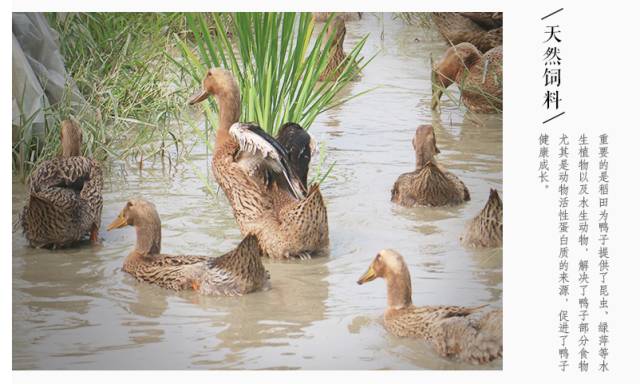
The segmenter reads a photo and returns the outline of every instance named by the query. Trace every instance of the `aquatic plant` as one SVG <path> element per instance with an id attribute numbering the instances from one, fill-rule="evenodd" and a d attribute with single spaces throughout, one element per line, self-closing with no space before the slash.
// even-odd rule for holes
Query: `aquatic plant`
<path id="1" fill-rule="evenodd" d="M 329 42 L 323 43 L 328 23 L 324 25 L 316 39 L 312 41 L 314 25 L 311 13 L 234 13 L 225 27 L 220 14 L 214 14 L 210 17 L 215 25 L 213 37 L 205 14 L 190 14 L 186 16 L 187 24 L 193 34 L 194 48 L 184 39 L 176 36 L 183 60 L 175 62 L 193 77 L 194 87 L 198 87 L 203 76 L 209 67 L 223 67 L 231 70 L 238 81 L 242 96 L 242 106 L 241 121 L 255 121 L 271 135 L 275 135 L 280 126 L 286 122 L 293 121 L 308 129 L 319 114 L 363 93 L 343 98 L 337 95 L 368 63 L 360 54 L 368 36 L 363 37 L 345 58 L 341 73 L 335 81 L 317 82 L 328 62 L 330 53 Z M 217 107 L 211 99 L 205 106 L 205 113 L 211 126 L 215 127 L 216 121 L 213 115 Z"/>
<path id="2" fill-rule="evenodd" d="M 181 72 L 164 53 L 175 44 L 173 34 L 184 34 L 186 24 L 184 15 L 159 13 L 51 13 L 46 15 L 50 25 L 59 35 L 60 49 L 68 71 L 87 103 L 83 106 L 72 106 L 68 97 L 43 111 L 47 119 L 44 135 L 40 136 L 30 136 L 30 127 L 33 123 L 33 117 L 22 114 L 13 145 L 13 170 L 19 176 L 26 177 L 32 168 L 41 161 L 55 156 L 59 147 L 59 122 L 65 118 L 74 117 L 81 125 L 85 133 L 84 152 L 97 159 L 104 160 L 107 156 L 123 158 L 132 157 L 141 160 L 154 156 L 167 156 L 169 146 L 175 146 L 177 153 L 180 139 L 173 131 L 172 125 L 184 105 L 184 96 L 173 84 L 179 77 Z"/>

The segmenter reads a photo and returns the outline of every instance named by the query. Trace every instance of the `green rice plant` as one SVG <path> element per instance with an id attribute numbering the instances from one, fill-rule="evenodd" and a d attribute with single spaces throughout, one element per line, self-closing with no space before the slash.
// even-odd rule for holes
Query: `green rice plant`
<path id="1" fill-rule="evenodd" d="M 360 54 L 368 36 L 361 39 L 343 61 L 341 72 L 335 81 L 318 82 L 319 78 L 329 60 L 329 39 L 324 38 L 331 20 L 324 25 L 316 40 L 312 40 L 314 22 L 310 13 L 234 13 L 225 27 L 220 14 L 213 14 L 215 38 L 211 34 L 206 14 L 186 14 L 187 23 L 194 36 L 194 48 L 177 36 L 178 46 L 182 53 L 182 61 L 174 61 L 192 76 L 194 87 L 198 87 L 207 69 L 211 67 L 223 67 L 232 71 L 239 83 L 242 97 L 241 121 L 257 122 L 268 134 L 275 135 L 282 124 L 293 121 L 308 129 L 319 114 L 363 93 L 340 99 L 337 94 L 359 74 L 372 58 L 366 61 Z M 210 126 L 215 127 L 214 113 L 217 107 L 211 100 L 205 107 L 205 113 Z"/>

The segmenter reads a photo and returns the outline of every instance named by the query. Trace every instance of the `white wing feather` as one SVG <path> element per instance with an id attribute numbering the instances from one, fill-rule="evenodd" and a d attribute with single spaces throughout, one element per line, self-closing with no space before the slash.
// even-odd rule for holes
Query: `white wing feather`
<path id="1" fill-rule="evenodd" d="M 297 184 L 292 182 L 288 173 L 284 168 L 283 163 L 288 160 L 281 157 L 279 153 L 273 145 L 259 135 L 249 129 L 243 123 L 234 123 L 229 130 L 230 135 L 235 139 L 239 146 L 241 151 L 260 156 L 267 161 L 269 168 L 278 173 L 283 175 L 297 199 L 304 199 L 304 192 Z"/>

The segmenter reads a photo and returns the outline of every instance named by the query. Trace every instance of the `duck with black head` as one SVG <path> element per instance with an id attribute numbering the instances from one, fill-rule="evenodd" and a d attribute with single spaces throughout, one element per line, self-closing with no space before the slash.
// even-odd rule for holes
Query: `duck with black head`
<path id="1" fill-rule="evenodd" d="M 241 104 L 239 87 L 231 72 L 225 69 L 213 68 L 208 71 L 203 80 L 203 89 L 190 100 L 190 104 L 201 102 L 212 96 L 216 99 L 219 113 L 212 165 L 214 176 L 230 202 L 236 219 L 244 235 L 255 234 L 267 256 L 276 259 L 305 258 L 326 254 L 329 244 L 327 214 L 319 185 L 315 184 L 307 189 L 302 175 L 289 161 L 290 152 L 257 125 L 239 122 Z"/>

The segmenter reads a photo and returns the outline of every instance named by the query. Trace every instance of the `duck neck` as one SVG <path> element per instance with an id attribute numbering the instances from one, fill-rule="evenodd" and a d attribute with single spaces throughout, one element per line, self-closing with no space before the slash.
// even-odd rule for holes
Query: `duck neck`
<path id="1" fill-rule="evenodd" d="M 159 223 L 152 223 L 144 225 L 135 226 L 137 238 L 134 253 L 140 256 L 159 254 L 161 250 L 161 229 Z"/>
<path id="2" fill-rule="evenodd" d="M 386 278 L 387 282 L 387 300 L 389 308 L 399 309 L 408 307 L 412 305 L 412 292 L 410 276 L 408 271 L 405 267 L 401 274 L 394 274 Z"/>
<path id="3" fill-rule="evenodd" d="M 81 149 L 81 139 L 74 138 L 68 139 L 64 138 L 62 141 L 62 157 L 80 156 L 81 152 L 80 147 Z"/>
<path id="4" fill-rule="evenodd" d="M 435 157 L 428 151 L 421 148 L 420 148 L 415 152 L 415 156 L 416 170 L 420 170 L 424 168 L 427 164 L 427 163 L 431 162 L 435 164 Z"/>
<path id="5" fill-rule="evenodd" d="M 216 95 L 216 99 L 218 108 L 219 121 L 216 136 L 216 147 L 225 143 L 230 138 L 229 131 L 231 125 L 239 121 L 240 115 L 240 100 L 238 88 L 234 88 L 224 93 L 225 94 Z"/>

